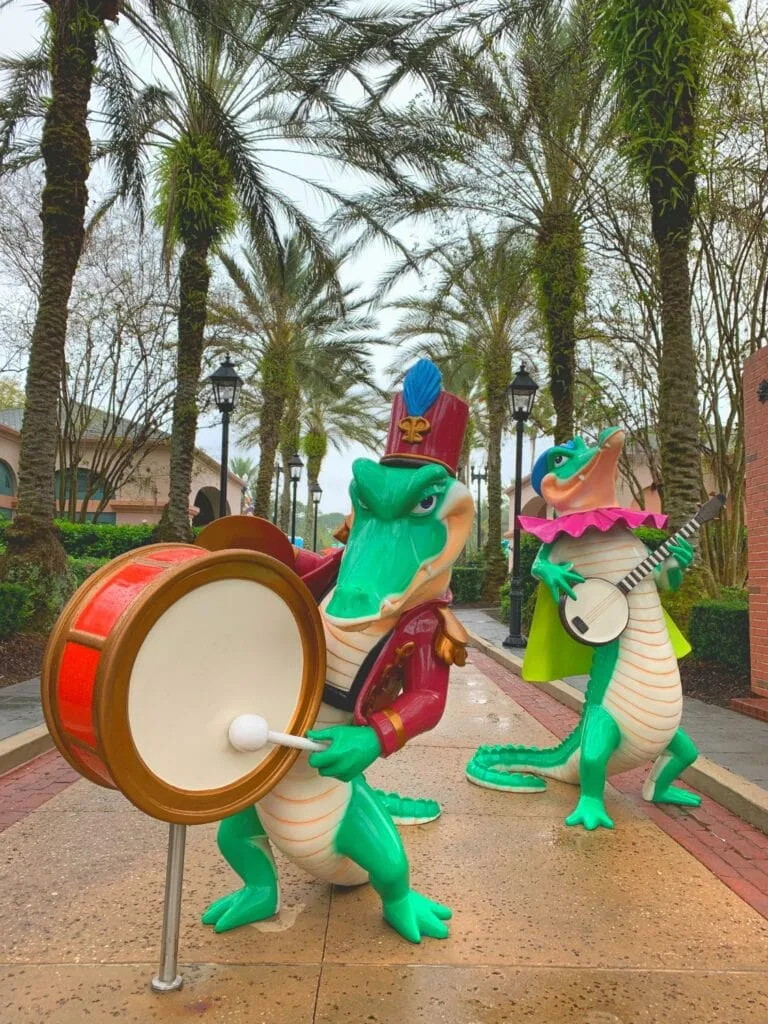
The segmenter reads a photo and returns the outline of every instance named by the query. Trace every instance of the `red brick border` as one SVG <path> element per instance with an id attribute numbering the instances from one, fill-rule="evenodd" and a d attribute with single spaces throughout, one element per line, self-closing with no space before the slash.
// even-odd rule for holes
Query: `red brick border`
<path id="1" fill-rule="evenodd" d="M 49 751 L 0 777 L 0 832 L 26 817 L 49 800 L 81 778 L 57 751 Z"/>
<path id="2" fill-rule="evenodd" d="M 641 812 L 690 853 L 762 916 L 768 919 L 768 837 L 709 798 L 697 809 L 652 805 L 642 799 L 642 786 L 649 767 L 644 767 L 610 778 L 611 785 L 631 799 Z M 470 660 L 521 707 L 560 739 L 572 731 L 578 721 L 578 714 L 532 684 L 523 681 L 489 657 L 476 650 L 471 650 Z"/>

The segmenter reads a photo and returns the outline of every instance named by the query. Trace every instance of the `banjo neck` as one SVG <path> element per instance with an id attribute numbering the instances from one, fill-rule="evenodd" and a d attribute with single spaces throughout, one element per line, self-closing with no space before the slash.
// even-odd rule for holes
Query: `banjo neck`
<path id="1" fill-rule="evenodd" d="M 707 501 L 697 513 L 616 584 L 617 588 L 626 595 L 639 584 L 659 565 L 670 555 L 670 546 L 682 539 L 686 540 L 693 536 L 706 522 L 715 517 L 725 502 L 725 496 L 717 495 Z"/>

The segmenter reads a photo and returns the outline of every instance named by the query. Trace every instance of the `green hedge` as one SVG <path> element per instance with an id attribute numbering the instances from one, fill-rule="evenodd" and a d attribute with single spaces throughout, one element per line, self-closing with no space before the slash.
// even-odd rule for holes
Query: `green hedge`
<path id="1" fill-rule="evenodd" d="M 0 583 L 0 640 L 6 639 L 21 631 L 30 617 L 32 610 L 29 591 L 23 586 L 13 583 Z"/>
<path id="2" fill-rule="evenodd" d="M 98 569 L 109 562 L 110 558 L 80 558 L 68 557 L 68 563 L 75 587 L 81 586 L 90 575 Z"/>
<path id="3" fill-rule="evenodd" d="M 451 585 L 454 601 L 458 603 L 465 603 L 481 601 L 482 596 L 484 573 L 483 567 L 476 565 L 468 566 L 455 566 L 452 572 Z"/>
<path id="4" fill-rule="evenodd" d="M 60 530 L 62 543 L 67 554 L 76 559 L 110 559 L 129 551 L 152 543 L 153 525 L 116 525 L 83 523 L 75 523 L 65 520 L 58 520 L 56 524 Z"/>
<path id="5" fill-rule="evenodd" d="M 711 600 L 696 604 L 692 609 L 689 624 L 689 638 L 693 651 L 693 656 L 698 659 L 718 662 L 743 670 L 748 670 L 750 662 L 748 604 L 742 601 L 720 600 Z"/>

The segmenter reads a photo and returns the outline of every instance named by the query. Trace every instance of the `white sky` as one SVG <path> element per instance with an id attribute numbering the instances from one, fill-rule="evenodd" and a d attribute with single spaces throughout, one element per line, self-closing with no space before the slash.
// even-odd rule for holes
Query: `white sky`
<path id="1" fill-rule="evenodd" d="M 25 3 L 17 2 L 0 13 L 0 53 L 5 56 L 26 51 L 37 36 L 39 19 L 46 6 L 40 0 L 29 0 Z M 372 453 L 357 445 L 352 445 L 342 454 L 331 451 L 324 463 L 320 481 L 323 491 L 321 512 L 347 511 L 349 503 L 347 495 L 352 459 L 362 456 L 377 457 L 380 453 Z M 382 245 L 372 244 L 346 270 L 346 280 L 360 284 L 364 291 L 372 287 L 392 261 L 393 257 Z M 219 459 L 221 438 L 220 427 L 207 416 L 199 424 L 197 444 L 215 458 Z M 296 154 L 285 157 L 294 167 L 298 164 L 307 175 L 317 177 L 322 172 L 330 179 L 329 169 L 324 167 L 315 159 Z M 510 438 L 505 438 L 502 454 L 502 485 L 507 487 L 514 469 L 514 447 Z M 302 188 L 297 194 L 307 213 L 320 219 L 327 214 L 309 189 Z M 387 385 L 385 369 L 393 360 L 393 349 L 386 347 L 374 355 L 380 385 Z M 427 241 L 431 234 L 429 225 L 408 228 L 401 236 L 407 240 Z M 420 288 L 418 281 L 415 277 L 399 286 L 394 294 L 401 295 Z M 396 315 L 385 310 L 380 315 L 380 323 L 385 330 L 396 322 Z M 257 459 L 258 451 L 240 449 L 235 438 L 231 448 L 232 454 L 242 454 Z M 137 61 L 140 67 L 149 61 L 145 54 L 137 52 Z M 524 472 L 528 471 L 527 444 L 524 456 Z M 540 442 L 538 451 L 543 450 Z"/>

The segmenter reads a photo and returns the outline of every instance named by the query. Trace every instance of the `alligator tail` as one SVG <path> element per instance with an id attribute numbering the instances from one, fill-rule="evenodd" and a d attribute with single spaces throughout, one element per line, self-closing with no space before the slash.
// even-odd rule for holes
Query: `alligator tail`
<path id="1" fill-rule="evenodd" d="M 386 793 L 381 790 L 375 790 L 376 794 L 383 803 L 395 822 L 399 824 L 420 824 L 435 820 L 442 813 L 439 803 L 430 799 L 418 799 L 400 796 L 396 793 Z"/>
<path id="2" fill-rule="evenodd" d="M 514 746 L 480 746 L 467 765 L 466 774 L 470 782 L 488 788 L 525 792 L 537 792 L 546 789 L 546 783 L 538 775 L 570 782 L 578 782 L 578 754 L 581 737 L 581 724 L 556 747 L 542 749 L 534 747 Z"/>

